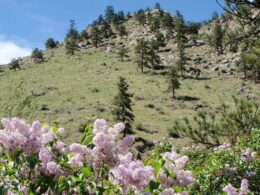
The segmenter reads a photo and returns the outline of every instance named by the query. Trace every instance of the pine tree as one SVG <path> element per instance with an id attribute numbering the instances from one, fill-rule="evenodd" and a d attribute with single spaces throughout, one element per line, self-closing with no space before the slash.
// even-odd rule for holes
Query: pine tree
<path id="1" fill-rule="evenodd" d="M 148 52 L 149 50 L 148 41 L 147 41 L 142 38 L 141 38 L 137 40 L 137 45 L 135 46 L 136 62 L 138 66 L 141 70 L 142 74 L 144 71 L 144 67 L 147 67 L 148 65 Z"/>
<path id="2" fill-rule="evenodd" d="M 157 2 L 155 5 L 155 9 L 161 10 L 161 7 L 159 3 Z"/>
<path id="3" fill-rule="evenodd" d="M 57 47 L 57 42 L 55 42 L 53 38 L 49 38 L 49 40 L 48 38 L 45 44 L 46 48 L 47 49 L 52 49 Z"/>
<path id="4" fill-rule="evenodd" d="M 255 80 L 255 82 L 259 81 L 260 79 L 260 40 L 256 41 L 253 47 L 250 52 L 249 52 L 242 54 L 241 61 L 242 67 L 244 74 L 245 78 L 251 78 Z"/>
<path id="5" fill-rule="evenodd" d="M 140 9 L 140 11 L 139 9 L 135 15 L 135 19 L 140 25 L 144 26 L 146 22 L 146 15 L 144 11 L 145 10 Z"/>
<path id="6" fill-rule="evenodd" d="M 122 62 L 125 60 L 123 59 L 128 57 L 129 50 L 126 46 L 122 44 L 123 45 L 119 45 L 119 47 L 117 49 L 117 54 L 121 61 Z"/>
<path id="7" fill-rule="evenodd" d="M 212 14 L 211 22 L 217 20 L 219 17 L 219 15 L 215 10 Z"/>
<path id="8" fill-rule="evenodd" d="M 66 53 L 70 55 L 74 55 L 77 50 L 78 50 L 77 40 L 75 38 L 71 37 L 72 38 L 67 39 L 65 43 L 65 45 Z"/>
<path id="9" fill-rule="evenodd" d="M 70 55 L 74 55 L 77 50 L 78 50 L 78 46 L 77 43 L 79 42 L 80 36 L 76 28 L 76 24 L 74 20 L 71 20 L 70 22 L 71 24 L 65 39 L 65 45 L 66 53 Z"/>
<path id="10" fill-rule="evenodd" d="M 187 63 L 187 59 L 185 55 L 185 46 L 183 42 L 181 41 L 179 42 L 178 43 L 178 47 L 177 45 L 178 51 L 178 55 L 179 59 L 177 61 L 177 65 L 178 69 L 181 73 L 182 78 L 183 77 L 185 76 L 184 73 L 186 71 L 186 67 L 185 66 Z"/>
<path id="11" fill-rule="evenodd" d="M 113 32 L 111 26 L 108 21 L 105 21 L 101 24 L 100 31 L 97 26 L 93 27 L 94 28 L 94 32 L 91 32 L 92 36 L 94 34 L 92 33 L 97 33 L 104 38 L 108 38 L 112 36 L 113 34 Z"/>
<path id="12" fill-rule="evenodd" d="M 37 48 L 35 48 L 32 53 L 31 56 L 32 60 L 33 59 L 36 64 L 42 63 L 44 61 L 43 52 Z"/>
<path id="13" fill-rule="evenodd" d="M 158 32 L 155 37 L 155 38 L 157 42 L 159 47 L 165 47 L 166 45 L 165 41 L 165 37 L 162 33 Z"/>
<path id="14" fill-rule="evenodd" d="M 213 33 L 213 40 L 214 46 L 218 54 L 219 55 L 223 53 L 223 42 L 225 33 L 219 21 L 217 20 L 215 24 L 214 30 Z"/>
<path id="15" fill-rule="evenodd" d="M 177 89 L 179 89 L 181 85 L 180 84 L 178 78 L 178 74 L 176 68 L 172 66 L 173 67 L 170 67 L 168 75 L 169 89 L 170 91 L 171 89 L 173 99 L 176 99 L 175 93 Z"/>
<path id="16" fill-rule="evenodd" d="M 68 31 L 66 36 L 65 41 L 69 39 L 75 39 L 77 42 L 79 38 L 80 37 L 78 32 L 76 28 L 76 24 L 74 20 L 71 20 L 70 23 L 70 27 Z"/>
<path id="17" fill-rule="evenodd" d="M 177 41 L 178 55 L 179 58 L 177 62 L 177 66 L 179 70 L 181 73 L 182 77 L 184 77 L 184 72 L 186 71 L 185 64 L 186 66 L 186 62 L 185 49 L 185 44 L 187 40 L 186 33 L 186 29 L 185 22 L 182 15 L 181 15 L 179 11 L 177 11 L 176 14 L 177 18 L 176 20 L 175 29 L 177 34 L 176 37 Z"/>
<path id="18" fill-rule="evenodd" d="M 164 14 L 161 19 L 161 24 L 162 28 L 166 29 L 167 31 L 167 35 L 171 35 L 173 31 L 174 27 L 174 23 L 173 18 L 170 14 L 171 13 L 164 13 Z"/>
<path id="19" fill-rule="evenodd" d="M 153 32 L 157 33 L 160 29 L 160 19 L 157 15 L 156 17 L 153 17 L 153 18 L 150 25 L 150 30 Z"/>
<path id="20" fill-rule="evenodd" d="M 19 69 L 21 69 L 20 65 L 21 59 L 19 58 L 17 59 L 12 59 L 10 63 L 9 64 L 9 68 L 10 70 L 14 70 L 15 71 L 17 69 L 21 70 Z"/>
<path id="21" fill-rule="evenodd" d="M 105 17 L 106 21 L 111 22 L 113 18 L 115 15 L 114 7 L 112 6 L 107 6 L 105 12 Z"/>
<path id="22" fill-rule="evenodd" d="M 118 29 L 117 29 L 119 33 L 119 35 L 121 38 L 127 35 L 127 33 L 125 25 L 121 25 L 123 24 L 119 25 Z"/>
<path id="23" fill-rule="evenodd" d="M 95 26 L 91 28 L 90 33 L 90 38 L 93 45 L 97 48 L 98 47 L 98 43 L 99 45 L 102 41 L 99 28 L 96 26 Z"/>
<path id="24" fill-rule="evenodd" d="M 126 82 L 125 78 L 121 77 L 120 77 L 117 85 L 118 87 L 118 93 L 114 98 L 114 103 L 113 101 L 114 108 L 112 111 L 112 113 L 117 121 L 120 121 L 124 123 L 126 127 L 125 128 L 123 134 L 124 137 L 128 134 L 132 133 L 132 124 L 134 120 L 134 115 L 132 112 L 132 102 L 131 98 L 133 95 L 128 92 L 128 85 Z"/>
<path id="25" fill-rule="evenodd" d="M 147 55 L 149 64 L 153 69 L 160 64 L 161 60 L 160 61 L 160 56 L 158 54 L 159 49 L 159 45 L 160 43 L 156 40 L 154 39 L 149 42 L 149 46 Z"/>
<path id="26" fill-rule="evenodd" d="M 83 30 L 80 34 L 81 41 L 82 40 L 88 40 L 89 39 L 89 35 L 87 31 L 88 30 Z"/>

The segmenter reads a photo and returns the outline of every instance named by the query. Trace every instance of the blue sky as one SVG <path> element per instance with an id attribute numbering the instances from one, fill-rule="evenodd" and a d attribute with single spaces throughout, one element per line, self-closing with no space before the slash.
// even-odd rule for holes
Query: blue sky
<path id="1" fill-rule="evenodd" d="M 63 40 L 69 25 L 69 20 L 74 19 L 76 22 L 78 30 L 82 30 L 102 13 L 103 13 L 107 5 L 113 5 L 116 11 L 120 10 L 133 12 L 140 8 L 153 7 L 156 2 L 160 3 L 162 8 L 173 13 L 179 9 L 187 21 L 201 21 L 210 18 L 213 11 L 222 12 L 221 8 L 217 4 L 214 0 L 0 0 L 0 64 L 9 61 L 12 56 L 16 57 L 28 55 L 32 49 L 37 47 L 43 49 L 47 38 L 52 37 L 56 40 L 62 41 Z"/>

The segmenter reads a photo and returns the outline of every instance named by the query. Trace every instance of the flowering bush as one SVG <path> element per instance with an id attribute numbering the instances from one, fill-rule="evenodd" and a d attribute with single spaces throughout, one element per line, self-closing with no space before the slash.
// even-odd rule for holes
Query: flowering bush
<path id="1" fill-rule="evenodd" d="M 259 163 L 256 152 L 249 148 L 241 150 L 237 146 L 225 145 L 209 152 L 209 150 L 182 150 L 178 152 L 168 144 L 158 143 L 141 161 L 131 149 L 135 139 L 131 134 L 122 138 L 122 132 L 125 127 L 123 123 L 119 123 L 110 128 L 104 119 L 95 120 L 93 127 L 90 125 L 86 127 L 81 143 L 75 143 L 67 145 L 60 140 L 60 135 L 64 132 L 63 128 L 41 124 L 38 120 L 30 125 L 21 119 L 14 118 L 12 119 L 1 119 L 4 129 L 0 131 L 0 194 L 125 194 L 140 194 L 144 192 L 148 194 L 159 194 L 166 195 L 196 193 L 209 194 L 215 193 L 242 194 L 249 194 L 249 191 L 258 192 L 257 185 L 259 181 Z"/>

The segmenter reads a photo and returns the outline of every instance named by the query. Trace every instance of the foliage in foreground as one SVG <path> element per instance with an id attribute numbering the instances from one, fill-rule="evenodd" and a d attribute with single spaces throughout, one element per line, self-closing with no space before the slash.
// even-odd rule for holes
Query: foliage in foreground
<path id="1" fill-rule="evenodd" d="M 216 112 L 206 111 L 199 111 L 195 117 L 193 123 L 189 120 L 185 118 L 181 121 L 176 121 L 173 127 L 169 131 L 169 135 L 175 136 L 179 136 L 188 137 L 197 143 L 203 144 L 209 147 L 213 147 L 221 145 L 224 142 L 228 140 L 232 144 L 236 143 L 238 138 L 243 135 L 247 134 L 251 134 L 252 129 L 260 127 L 260 116 L 259 103 L 255 101 L 244 100 L 233 97 L 235 106 L 234 111 L 224 104 L 217 109 Z"/>
<path id="2" fill-rule="evenodd" d="M 150 194 L 160 194 L 164 195 L 177 194 L 220 193 L 225 192 L 229 194 L 249 194 L 249 190 L 258 194 L 257 185 L 259 181 L 259 160 L 254 150 L 259 150 L 259 130 L 254 130 L 251 136 L 240 140 L 239 144 L 231 148 L 231 145 L 226 144 L 212 150 L 188 150 L 184 148 L 177 153 L 168 143 L 157 144 L 152 151 L 148 153 L 142 161 L 138 160 L 130 148 L 135 139 L 132 135 L 122 138 L 121 133 L 125 127 L 123 123 L 119 123 L 110 128 L 105 120 L 96 120 L 93 127 L 87 126 L 80 144 L 74 143 L 67 146 L 59 139 L 65 130 L 54 125 L 48 125 L 37 121 L 30 125 L 21 119 L 2 119 L 4 130 L 0 130 L 0 142 L 1 146 L 0 159 L 0 194 L 96 194 L 139 194 L 143 192 Z M 236 188 L 238 188 L 242 180 L 239 193 Z"/>

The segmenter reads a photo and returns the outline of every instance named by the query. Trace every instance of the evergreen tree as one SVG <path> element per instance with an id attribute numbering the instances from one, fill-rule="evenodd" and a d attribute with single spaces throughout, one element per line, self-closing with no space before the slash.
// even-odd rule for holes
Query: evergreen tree
<path id="1" fill-rule="evenodd" d="M 139 9 L 135 15 L 135 19 L 140 25 L 144 26 L 146 22 L 146 15 L 144 11 L 145 10 L 140 9 L 140 11 Z"/>
<path id="2" fill-rule="evenodd" d="M 81 41 L 82 40 L 88 40 L 89 39 L 89 35 L 87 31 L 88 30 L 83 30 L 80 34 Z"/>
<path id="3" fill-rule="evenodd" d="M 159 49 L 159 45 L 158 41 L 153 39 L 149 42 L 147 56 L 148 62 L 151 67 L 151 68 L 155 69 L 155 67 L 159 65 L 161 61 L 160 58 L 160 56 L 158 54 Z"/>
<path id="4" fill-rule="evenodd" d="M 76 28 L 76 24 L 74 20 L 71 20 L 70 22 L 71 24 L 65 39 L 65 45 L 66 53 L 70 55 L 74 55 L 77 50 L 78 50 L 78 46 L 77 43 L 79 42 L 80 36 Z"/>
<path id="5" fill-rule="evenodd" d="M 126 127 L 125 128 L 123 134 L 124 138 L 127 134 L 132 133 L 132 124 L 134 120 L 134 115 L 132 112 L 132 101 L 131 99 L 133 95 L 128 92 L 128 85 L 126 82 L 125 78 L 121 77 L 120 77 L 117 85 L 118 87 L 118 93 L 114 98 L 114 103 L 113 101 L 114 108 L 112 111 L 112 113 L 115 117 L 117 121 L 120 121 L 124 123 Z"/>
<path id="6" fill-rule="evenodd" d="M 17 59 L 12 59 L 10 63 L 9 64 L 9 68 L 10 70 L 14 70 L 15 71 L 17 69 L 21 70 L 19 69 L 21 69 L 20 65 L 21 59 L 19 58 Z"/>
<path id="7" fill-rule="evenodd" d="M 97 24 L 99 25 L 103 24 L 104 20 L 105 21 L 103 16 L 101 15 L 100 15 L 97 20 Z"/>
<path id="8" fill-rule="evenodd" d="M 105 17 L 106 21 L 111 22 L 113 18 L 115 15 L 114 7 L 112 6 L 107 6 L 105 12 Z"/>
<path id="9" fill-rule="evenodd" d="M 174 24 L 173 17 L 169 14 L 171 13 L 164 13 L 161 19 L 161 23 L 162 27 L 163 28 L 167 30 L 167 34 L 169 35 L 173 33 L 172 32 L 174 28 Z"/>
<path id="10" fill-rule="evenodd" d="M 108 23 L 110 22 L 104 21 L 101 26 L 100 28 L 100 32 L 97 26 L 96 28 L 95 26 L 94 30 L 100 35 L 105 38 L 109 38 L 112 34 L 113 36 L 113 32 L 110 24 Z"/>
<path id="11" fill-rule="evenodd" d="M 161 7 L 159 3 L 157 2 L 155 5 L 155 9 L 161 10 Z"/>
<path id="12" fill-rule="evenodd" d="M 214 46 L 218 54 L 219 55 L 223 53 L 223 42 L 225 33 L 219 21 L 216 21 L 213 33 L 213 40 Z"/>
<path id="13" fill-rule="evenodd" d="M 176 63 L 177 63 L 177 67 L 180 72 L 181 72 L 181 76 L 184 77 L 184 72 L 186 71 L 186 67 L 185 66 L 187 63 L 187 59 L 185 55 L 185 47 L 184 43 L 180 41 L 179 43 L 178 41 L 178 52 L 179 58 Z"/>
<path id="14" fill-rule="evenodd" d="M 186 66 L 186 62 L 185 49 L 185 43 L 187 42 L 186 31 L 186 27 L 185 22 L 182 15 L 181 15 L 179 11 L 177 11 L 176 14 L 177 18 L 176 21 L 175 28 L 177 35 L 176 35 L 179 58 L 177 62 L 177 66 L 179 70 L 181 73 L 182 77 L 184 77 L 184 72 L 186 71 L 185 64 Z"/>
<path id="15" fill-rule="evenodd" d="M 67 39 L 65 43 L 65 45 L 66 53 L 70 55 L 74 55 L 75 53 L 78 49 L 78 47 L 76 39 L 75 40 L 72 36 L 71 38 Z"/>
<path id="16" fill-rule="evenodd" d="M 118 26 L 122 24 L 125 20 L 125 15 L 123 11 L 119 11 L 119 12 L 115 14 L 112 20 L 112 23 L 116 26 Z"/>
<path id="17" fill-rule="evenodd" d="M 164 35 L 162 33 L 158 32 L 155 37 L 159 47 L 165 47 L 166 46 L 165 39 Z"/>
<path id="18" fill-rule="evenodd" d="M 127 34 L 127 33 L 125 25 L 122 24 L 118 27 L 117 31 L 118 30 L 119 35 L 121 38 L 128 35 Z"/>
<path id="19" fill-rule="evenodd" d="M 44 61 L 43 52 L 37 48 L 35 48 L 32 53 L 31 56 L 32 60 L 33 59 L 36 64 L 42 63 Z"/>
<path id="20" fill-rule="evenodd" d="M 160 29 L 160 19 L 157 15 L 155 18 L 154 16 L 150 25 L 150 30 L 153 32 L 157 33 Z"/>
<path id="21" fill-rule="evenodd" d="M 242 67 L 243 65 L 243 70 L 245 78 L 251 78 L 255 80 L 255 82 L 259 81 L 260 79 L 260 42 L 258 39 L 254 45 L 251 51 L 247 53 L 242 54 L 241 61 Z"/>
<path id="22" fill-rule="evenodd" d="M 49 38 L 49 40 L 48 38 L 45 44 L 46 48 L 46 49 L 50 49 L 58 47 L 57 46 L 57 42 L 55 42 L 53 38 Z"/>
<path id="23" fill-rule="evenodd" d="M 98 43 L 99 45 L 102 41 L 99 28 L 96 26 L 95 26 L 91 28 L 90 33 L 90 38 L 93 45 L 97 48 L 98 47 Z"/>
<path id="24" fill-rule="evenodd" d="M 212 14 L 211 22 L 212 21 L 217 20 L 219 17 L 219 15 L 215 10 Z"/>
<path id="25" fill-rule="evenodd" d="M 122 62 L 125 60 L 123 59 L 128 57 L 129 50 L 123 43 L 122 45 L 119 45 L 118 49 L 117 47 L 117 54 L 121 61 Z"/>
<path id="26" fill-rule="evenodd" d="M 77 42 L 79 38 L 80 37 L 78 32 L 76 28 L 76 24 L 74 20 L 71 20 L 70 23 L 70 27 L 68 31 L 66 36 L 65 41 L 69 39 L 75 39 Z"/>
<path id="27" fill-rule="evenodd" d="M 176 99 L 175 93 L 177 89 L 179 89 L 181 85 L 180 84 L 178 78 L 178 74 L 176 68 L 172 66 L 173 67 L 170 67 L 168 75 L 169 89 L 172 93 L 173 100 L 174 99 Z"/>
<path id="28" fill-rule="evenodd" d="M 144 71 L 144 67 L 147 67 L 148 65 L 148 52 L 149 50 L 148 41 L 147 41 L 142 38 L 141 38 L 137 40 L 137 45 L 135 46 L 136 62 L 138 66 L 141 70 L 142 74 Z"/>

